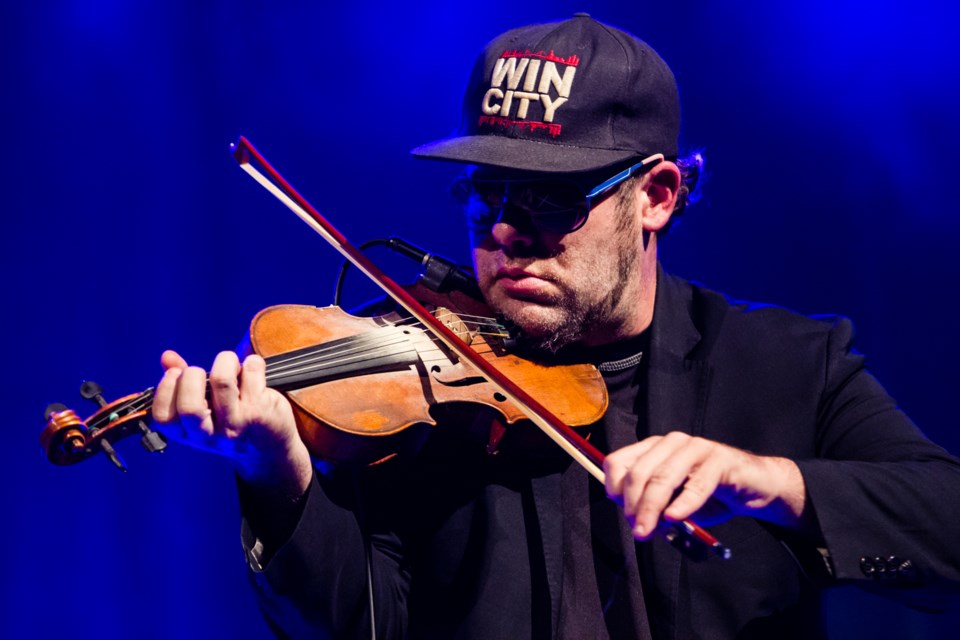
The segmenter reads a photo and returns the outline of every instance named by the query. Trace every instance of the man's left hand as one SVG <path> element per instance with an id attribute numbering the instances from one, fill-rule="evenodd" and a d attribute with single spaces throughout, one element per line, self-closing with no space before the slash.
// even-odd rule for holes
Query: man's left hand
<path id="1" fill-rule="evenodd" d="M 701 525 L 716 524 L 737 515 L 746 515 L 771 522 L 796 531 L 805 531 L 809 525 L 804 519 L 806 498 L 803 478 L 796 464 L 785 458 L 755 455 L 727 445 L 679 432 L 673 432 L 663 436 L 653 436 L 608 454 L 605 464 L 607 494 L 621 505 L 637 540 L 647 540 L 656 532 L 660 519 L 673 523 L 692 517 Z"/>

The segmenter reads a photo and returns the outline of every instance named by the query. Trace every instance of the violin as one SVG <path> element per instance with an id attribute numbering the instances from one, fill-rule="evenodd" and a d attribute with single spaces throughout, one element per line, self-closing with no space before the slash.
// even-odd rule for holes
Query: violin
<path id="1" fill-rule="evenodd" d="M 469 322 L 449 310 L 434 314 L 383 273 L 342 235 L 287 182 L 243 136 L 231 149 L 241 168 L 305 222 L 411 315 L 411 326 L 352 318 L 338 311 L 321 312 L 322 320 L 311 307 L 274 307 L 259 314 L 251 324 L 251 347 L 267 358 L 268 383 L 287 388 L 299 424 L 314 418 L 306 402 L 324 407 L 319 422 L 359 426 L 364 433 L 366 456 L 373 459 L 392 448 L 385 445 L 410 425 L 435 424 L 426 408 L 453 389 L 479 391 L 472 401 L 498 408 L 509 423 L 525 417 L 600 482 L 605 482 L 602 454 L 570 426 L 585 418 L 586 425 L 599 418 L 607 407 L 606 393 L 598 372 L 581 365 L 572 369 L 523 364 L 522 360 L 498 347 Z M 65 464 L 85 458 L 100 449 L 123 469 L 111 442 L 139 429 L 147 449 L 156 449 L 162 439 L 144 423 L 153 395 L 152 390 L 107 404 L 97 386 L 80 392 L 102 406 L 87 424 L 61 404 L 47 409 L 48 424 L 40 440 L 50 460 Z M 391 411 L 401 417 L 388 421 L 380 408 L 359 408 L 337 393 L 357 375 L 375 372 L 386 375 L 389 383 L 377 385 L 366 393 L 381 401 L 386 398 L 390 386 L 403 390 Z M 674 523 L 666 535 L 670 543 L 697 560 L 711 553 L 726 560 L 731 551 L 691 520 Z M 322 456 L 348 457 L 357 447 L 361 432 L 351 430 L 317 431 L 300 428 L 308 448 Z M 346 335 L 332 338 L 325 324 L 339 325 Z M 293 325 L 298 336 L 291 341 L 282 335 Z M 600 384 L 576 385 L 575 381 L 582 377 Z M 555 380 L 543 374 L 547 371 L 562 372 Z M 342 354 L 361 353 L 356 358 Z"/>
<path id="2" fill-rule="evenodd" d="M 437 424 L 430 409 L 444 403 L 466 402 L 493 408 L 507 426 L 526 418 L 525 413 L 415 321 L 396 314 L 374 317 L 353 316 L 334 306 L 283 305 L 266 308 L 254 317 L 240 351 L 260 354 L 266 361 L 267 385 L 285 393 L 292 406 L 300 435 L 313 457 L 333 462 L 371 464 L 409 450 L 424 429 Z M 433 315 L 496 369 L 524 386 L 534 398 L 571 426 L 586 426 L 599 420 L 607 408 L 608 396 L 601 376 L 593 364 L 544 366 L 511 353 L 506 345 L 510 334 L 478 303 L 464 296 L 439 295 L 421 284 L 411 286 L 419 302 L 433 306 Z M 119 440 L 137 434 L 148 451 L 162 451 L 166 443 L 148 427 L 154 388 L 110 402 L 104 401 L 98 387 L 94 399 L 103 406 L 84 421 L 63 405 L 49 406 L 40 444 L 51 462 L 58 465 L 75 464 L 103 451 L 121 470 L 126 468 L 113 446 Z M 493 453 L 504 431 L 495 427 L 488 450 Z M 89 382 L 81 394 L 89 398 Z"/>

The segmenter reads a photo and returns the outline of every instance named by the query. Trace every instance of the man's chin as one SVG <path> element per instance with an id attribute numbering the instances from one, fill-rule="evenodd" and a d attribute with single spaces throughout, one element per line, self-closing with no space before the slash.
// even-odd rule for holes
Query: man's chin
<path id="1" fill-rule="evenodd" d="M 527 354 L 532 357 L 538 354 L 545 355 L 552 354 L 580 339 L 582 328 L 578 322 L 571 322 L 569 315 L 559 308 L 534 305 L 525 305 L 520 308 L 501 312 L 511 325 L 510 330 L 514 338 L 518 352 Z"/>
<path id="2" fill-rule="evenodd" d="M 495 307 L 498 311 L 526 335 L 533 337 L 542 337 L 552 334 L 557 328 L 563 324 L 563 312 L 555 306 L 529 301 L 524 301 L 513 299 L 508 299 L 502 304 Z"/>

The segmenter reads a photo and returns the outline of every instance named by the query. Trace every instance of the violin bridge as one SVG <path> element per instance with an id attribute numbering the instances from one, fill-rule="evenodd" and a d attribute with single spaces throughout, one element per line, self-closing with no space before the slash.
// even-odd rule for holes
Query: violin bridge
<path id="1" fill-rule="evenodd" d="M 476 332 L 471 330 L 463 320 L 448 308 L 444 307 L 437 307 L 434 313 L 435 317 L 454 333 L 469 347 L 472 343 Z"/>

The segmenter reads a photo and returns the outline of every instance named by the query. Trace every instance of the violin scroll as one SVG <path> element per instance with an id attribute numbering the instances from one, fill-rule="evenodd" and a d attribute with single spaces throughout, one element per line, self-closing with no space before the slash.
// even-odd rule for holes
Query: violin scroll
<path id="1" fill-rule="evenodd" d="M 41 435 L 41 446 L 44 450 L 49 460 L 55 464 L 62 465 L 70 464 L 73 458 L 82 459 L 82 453 L 85 447 L 86 439 L 85 435 L 86 426 L 76 413 L 62 404 L 56 403 L 48 406 L 45 411 L 45 416 L 48 420 L 47 425 Z"/>
<path id="2" fill-rule="evenodd" d="M 160 434 L 150 429 L 147 423 L 153 394 L 152 388 L 142 393 L 130 395 L 111 402 L 104 399 L 102 389 L 96 382 L 86 381 L 81 386 L 80 393 L 83 398 L 95 402 L 100 408 L 86 420 L 81 420 L 76 412 L 59 403 L 49 405 L 45 411 L 47 424 L 40 437 L 41 446 L 50 462 L 62 466 L 80 462 L 100 452 L 104 453 L 116 467 L 123 471 L 127 470 L 125 463 L 113 447 L 113 443 L 135 433 L 141 433 L 141 443 L 147 451 L 160 454 L 166 447 L 166 442 Z"/>

